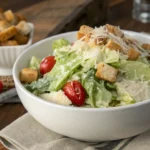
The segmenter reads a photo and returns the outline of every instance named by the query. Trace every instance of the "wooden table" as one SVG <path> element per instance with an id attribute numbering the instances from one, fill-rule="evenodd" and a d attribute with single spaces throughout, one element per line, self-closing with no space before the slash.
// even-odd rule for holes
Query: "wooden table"
<path id="1" fill-rule="evenodd" d="M 26 15 L 31 14 L 32 15 L 28 16 L 29 20 L 35 24 L 36 33 L 35 34 L 34 42 L 35 42 L 48 36 L 49 35 L 55 34 L 63 31 L 63 28 L 66 26 L 61 26 L 60 28 L 56 25 L 60 25 L 63 19 L 67 21 L 66 15 L 67 16 L 73 12 L 72 9 L 76 9 L 75 13 L 78 10 L 75 8 L 80 8 L 85 6 L 85 1 L 86 1 L 86 4 L 91 1 L 82 0 L 76 0 L 76 4 L 75 2 L 74 4 L 72 0 L 69 1 L 60 8 L 60 4 L 59 6 L 57 5 L 59 0 L 54 0 L 55 3 L 51 3 L 51 5 L 47 6 L 48 5 L 48 1 L 41 1 L 40 4 L 36 4 L 34 0 L 27 1 L 23 0 L 16 0 L 20 5 L 20 11 L 16 5 L 12 2 L 14 1 L 10 1 L 10 6 L 9 6 L 4 3 L 0 6 L 2 6 L 9 9 L 12 5 L 14 9 L 15 10 L 22 13 Z M 114 25 L 118 25 L 123 29 L 136 31 L 141 32 L 150 32 L 150 24 L 144 24 L 139 22 L 132 19 L 132 0 L 122 0 L 122 3 L 115 5 L 111 4 L 109 8 L 108 14 L 108 18 L 106 21 L 102 22 L 102 24 L 109 23 Z M 6 126 L 25 113 L 26 113 L 26 111 L 22 104 L 8 104 L 6 105 L 0 106 L 0 129 L 4 128 Z M 53 16 L 47 16 L 49 15 L 48 11 L 49 11 L 50 7 L 55 6 L 53 5 L 58 6 L 54 9 L 60 9 L 56 15 L 55 12 Z M 49 29 L 49 19 L 53 19 L 53 24 L 51 24 L 51 29 Z M 44 13 L 40 14 L 39 7 L 43 9 Z M 6 150 L 1 144 L 0 146 L 0 150 Z M 40 25 L 42 20 L 45 21 L 43 25 L 42 26 Z M 69 7 L 70 9 L 63 11 L 62 10 L 62 9 L 66 9 Z M 22 5 L 21 1 L 24 1 L 24 5 Z M 30 7 L 31 3 L 34 6 Z M 50 11 L 54 11 L 55 10 L 50 10 Z M 40 20 L 37 18 L 41 18 Z M 39 0 L 35 1 L 39 1 L 41 0 Z M 110 1 L 112 0 L 107 0 Z"/>

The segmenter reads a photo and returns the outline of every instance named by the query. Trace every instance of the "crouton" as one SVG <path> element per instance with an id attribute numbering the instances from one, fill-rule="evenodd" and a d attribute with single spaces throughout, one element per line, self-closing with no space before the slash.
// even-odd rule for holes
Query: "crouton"
<path id="1" fill-rule="evenodd" d="M 20 81 L 26 83 L 31 83 L 32 81 L 36 81 L 38 77 L 38 71 L 30 68 L 26 68 L 22 69 L 22 71 L 20 73 Z"/>
<path id="2" fill-rule="evenodd" d="M 0 42 L 2 42 L 6 41 L 10 38 L 14 36 L 17 32 L 17 28 L 16 30 L 15 26 L 11 26 L 11 27 L 5 29 L 1 32 L 0 33 Z"/>
<path id="3" fill-rule="evenodd" d="M 18 22 L 18 18 L 14 15 L 16 14 L 12 14 L 14 13 L 10 10 L 9 10 L 7 11 L 6 11 L 3 13 L 6 20 L 12 25 L 16 25 Z"/>
<path id="4" fill-rule="evenodd" d="M 85 34 L 85 35 L 92 32 L 93 30 L 93 28 L 85 25 L 82 25 L 79 30 L 79 32 Z"/>
<path id="5" fill-rule="evenodd" d="M 92 32 L 93 30 L 94 29 L 90 27 L 85 25 L 82 25 L 77 33 L 77 38 L 78 40 L 88 34 Z"/>
<path id="6" fill-rule="evenodd" d="M 127 53 L 128 57 L 128 60 L 137 60 L 140 55 L 140 53 L 133 48 L 130 48 Z"/>
<path id="7" fill-rule="evenodd" d="M 104 63 L 99 63 L 97 67 L 97 71 L 95 75 L 96 75 L 97 78 L 105 80 L 111 82 L 115 82 L 117 76 L 118 70 L 115 68 L 111 66 Z"/>
<path id="8" fill-rule="evenodd" d="M 9 41 L 1 42 L 1 46 L 14 46 L 18 45 L 17 41 L 13 40 L 7 40 Z"/>
<path id="9" fill-rule="evenodd" d="M 27 20 L 23 15 L 19 14 L 15 14 L 15 15 L 18 19 L 19 23 L 21 21 L 27 21 Z"/>
<path id="10" fill-rule="evenodd" d="M 77 38 L 78 40 L 85 36 L 85 34 L 78 32 L 77 33 Z"/>
<path id="11" fill-rule="evenodd" d="M 0 20 L 0 32 L 7 28 L 11 26 L 7 20 Z"/>
<path id="12" fill-rule="evenodd" d="M 117 43 L 112 40 L 108 40 L 107 45 L 106 43 L 106 47 L 110 49 L 111 50 L 122 51 L 122 47 Z"/>
<path id="13" fill-rule="evenodd" d="M 23 35 L 19 33 L 17 33 L 13 38 L 13 40 L 18 41 L 16 42 L 20 45 L 28 44 L 27 43 L 29 39 L 29 37 L 25 35 Z"/>
<path id="14" fill-rule="evenodd" d="M 143 48 L 146 50 L 150 50 L 150 44 L 143 44 L 142 47 Z"/>
<path id="15" fill-rule="evenodd" d="M 23 21 L 19 22 L 19 23 L 16 27 L 18 32 L 23 35 L 28 35 L 31 31 L 31 29 L 28 23 L 24 21 Z"/>
<path id="16" fill-rule="evenodd" d="M 124 35 L 122 31 L 121 31 L 119 27 L 108 24 L 105 25 L 107 26 L 105 26 L 107 31 L 119 37 L 123 37 Z"/>

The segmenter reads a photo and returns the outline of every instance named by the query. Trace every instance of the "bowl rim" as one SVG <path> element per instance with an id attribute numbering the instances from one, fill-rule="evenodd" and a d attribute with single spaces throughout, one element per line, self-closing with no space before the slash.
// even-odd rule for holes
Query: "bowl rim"
<path id="1" fill-rule="evenodd" d="M 31 49 L 39 45 L 44 42 L 57 37 L 59 36 L 63 36 L 64 35 L 76 33 L 78 31 L 71 31 L 73 32 L 68 32 L 60 34 L 55 35 L 44 39 L 37 42 L 29 47 L 19 56 L 15 62 L 14 66 L 13 67 L 13 76 L 15 83 L 16 87 L 20 87 L 18 88 L 28 96 L 32 98 L 33 100 L 38 101 L 41 103 L 48 105 L 52 107 L 60 108 L 61 109 L 65 109 L 73 111 L 90 111 L 94 112 L 96 111 L 101 112 L 105 112 L 125 110 L 133 108 L 142 106 L 150 103 L 150 99 L 145 100 L 134 104 L 122 106 L 113 107 L 101 108 L 92 108 L 80 107 L 68 106 L 60 105 L 55 103 L 49 102 L 51 101 L 46 101 L 39 97 L 33 94 L 24 88 L 23 84 L 20 81 L 17 74 L 17 65 L 19 61 L 20 63 L 21 58 Z M 123 29 L 124 33 L 131 34 L 141 35 L 145 37 L 150 39 L 150 35 L 137 32 L 125 30 L 124 31 Z"/>

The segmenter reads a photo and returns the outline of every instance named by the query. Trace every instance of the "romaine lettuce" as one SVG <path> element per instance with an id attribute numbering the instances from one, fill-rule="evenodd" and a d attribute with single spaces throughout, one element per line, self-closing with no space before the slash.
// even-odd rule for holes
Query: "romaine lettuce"
<path id="1" fill-rule="evenodd" d="M 30 68 L 34 69 L 39 70 L 40 66 L 41 60 L 34 56 L 32 56 L 32 57 L 29 64 L 29 68 Z"/>
<path id="2" fill-rule="evenodd" d="M 104 87 L 104 83 L 103 81 L 99 81 L 99 79 L 96 79 L 95 75 L 95 71 L 96 70 L 92 69 L 88 71 L 85 78 L 84 78 L 82 82 L 83 86 L 85 89 L 89 97 L 87 100 L 87 103 L 91 105 L 93 107 L 108 107 L 110 102 L 111 102 L 112 95 L 111 92 L 110 92 Z"/>
<path id="3" fill-rule="evenodd" d="M 53 40 L 52 47 L 53 50 L 58 49 L 64 46 L 66 46 L 70 44 L 69 41 L 62 38 L 63 39 L 59 39 L 54 41 Z"/>
<path id="4" fill-rule="evenodd" d="M 120 70 L 126 79 L 133 80 L 149 81 L 150 79 L 150 69 L 148 65 L 144 63 L 137 61 L 121 61 L 120 64 Z"/>

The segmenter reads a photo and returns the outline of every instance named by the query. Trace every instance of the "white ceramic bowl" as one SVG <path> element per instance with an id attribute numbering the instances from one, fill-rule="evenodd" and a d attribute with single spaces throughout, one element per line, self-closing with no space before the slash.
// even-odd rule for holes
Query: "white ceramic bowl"
<path id="1" fill-rule="evenodd" d="M 7 75 L 12 75 L 12 69 L 14 64 L 16 60 L 24 50 L 28 48 L 32 43 L 33 34 L 34 30 L 34 25 L 32 23 L 28 23 L 31 29 L 31 32 L 29 38 L 28 43 L 24 45 L 12 46 L 0 46 L 0 75 L 4 76 Z"/>
<path id="2" fill-rule="evenodd" d="M 57 35 L 43 40 L 35 44 L 30 47 L 19 57 L 15 63 L 13 70 L 13 75 L 17 91 L 20 98 L 23 104 L 29 113 L 40 123 L 44 126 L 56 132 L 66 136 L 71 137 L 75 139 L 86 141 L 90 141 L 94 142 L 99 141 L 106 141 L 120 139 L 130 137 L 141 133 L 149 129 L 150 129 L 150 100 L 146 100 L 146 101 L 134 104 L 127 106 L 118 107 L 114 108 L 82 108 L 67 106 L 63 106 L 59 105 L 49 102 L 43 100 L 27 91 L 20 82 L 18 77 L 19 73 L 22 69 L 28 65 L 31 56 L 36 56 L 42 58 L 52 53 L 52 41 L 56 39 L 62 38 L 66 38 L 70 41 L 74 41 L 76 39 L 75 32 L 68 33 Z M 125 33 L 135 38 L 144 42 L 149 42 L 150 38 L 148 35 L 144 35 L 134 32 L 125 31 Z"/>

